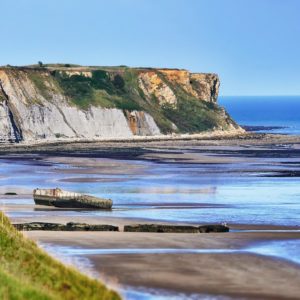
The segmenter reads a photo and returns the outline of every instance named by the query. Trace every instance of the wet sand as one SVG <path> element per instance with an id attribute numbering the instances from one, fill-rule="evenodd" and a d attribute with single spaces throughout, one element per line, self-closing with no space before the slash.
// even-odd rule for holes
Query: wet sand
<path id="1" fill-rule="evenodd" d="M 197 293 L 214 294 L 261 299 L 297 299 L 300 292 L 300 267 L 285 260 L 249 253 L 221 253 L 226 250 L 243 250 L 259 243 L 280 240 L 296 240 L 300 238 L 300 232 L 239 232 L 200 234 L 186 234 L 103 232 L 59 232 L 25 232 L 27 236 L 47 247 L 52 245 L 66 247 L 70 246 L 78 250 L 83 249 L 83 253 L 88 249 L 134 249 L 132 254 L 95 254 L 89 256 L 86 252 L 84 256 L 89 259 L 94 269 L 100 273 L 100 277 L 113 285 L 117 283 L 121 286 L 142 286 L 150 288 L 159 288 L 187 293 Z M 207 249 L 208 253 L 197 254 L 181 253 L 169 253 L 143 254 L 143 249 L 165 249 L 182 250 L 187 249 Z M 141 253 L 134 253 L 137 249 L 141 249 Z M 220 249 L 220 253 L 214 253 L 215 249 Z"/>
<path id="2" fill-rule="evenodd" d="M 239 232 L 217 233 L 153 233 L 131 232 L 55 232 L 33 231 L 24 232 L 24 234 L 33 238 L 41 242 L 58 244 L 64 246 L 82 247 L 100 249 L 107 249 L 144 248 L 157 248 L 198 249 L 242 249 L 260 242 L 282 240 L 300 239 L 300 231 L 281 232 L 279 231 L 287 228 L 281 227 L 271 232 L 260 231 L 254 232 Z M 248 229 L 247 224 L 243 228 Z M 270 227 L 265 226 L 265 229 Z"/>
<path id="3" fill-rule="evenodd" d="M 106 140 L 101 140 L 53 141 L 34 143 L 23 143 L 11 145 L 12 144 L 0 144 L 0 155 L 17 154 L 27 155 L 40 154 L 46 154 L 58 156 L 81 157 L 96 157 L 122 159 L 135 159 L 141 155 L 157 153 L 163 154 L 163 152 L 170 153 L 173 151 L 185 152 L 191 150 L 194 152 L 206 152 L 210 151 L 216 153 L 224 151 L 230 151 L 235 154 L 239 151 L 248 152 L 254 154 L 276 149 L 273 153 L 277 155 L 292 146 L 290 156 L 295 151 L 300 150 L 300 136 L 292 135 L 266 134 L 259 134 L 249 133 L 236 136 L 212 137 L 199 137 L 191 135 L 184 138 L 161 137 L 157 139 L 152 140 L 148 137 L 134 140 L 116 140 L 112 141 Z"/>

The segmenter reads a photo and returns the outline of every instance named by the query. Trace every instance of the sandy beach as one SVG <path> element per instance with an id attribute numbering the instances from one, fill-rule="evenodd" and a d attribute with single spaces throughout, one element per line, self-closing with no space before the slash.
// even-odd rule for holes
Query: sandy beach
<path id="1" fill-rule="evenodd" d="M 25 232 L 27 236 L 44 245 L 45 249 L 50 245 L 73 247 L 80 253 L 80 249 L 95 249 L 134 249 L 132 254 L 100 254 L 86 255 L 92 263 L 95 269 L 110 283 L 123 285 L 142 286 L 150 288 L 159 288 L 188 293 L 196 293 L 217 294 L 251 298 L 252 297 L 263 299 L 296 299 L 299 293 L 300 267 L 285 260 L 258 255 L 253 253 L 240 253 L 239 250 L 247 249 L 259 243 L 280 240 L 299 240 L 300 232 L 291 232 L 283 233 L 277 232 L 267 233 L 263 232 L 249 233 L 237 232 L 218 234 L 175 234 L 133 233 L 76 233 L 62 232 L 58 234 L 54 232 Z M 143 254 L 143 249 L 165 249 L 207 249 L 207 253 L 197 254 L 183 253 L 165 253 Z M 237 250 L 236 253 L 226 253 L 225 250 Z M 220 253 L 213 253 L 212 249 L 219 249 Z M 283 289 L 288 281 L 289 290 Z M 134 253 L 140 248 L 140 253 Z"/>

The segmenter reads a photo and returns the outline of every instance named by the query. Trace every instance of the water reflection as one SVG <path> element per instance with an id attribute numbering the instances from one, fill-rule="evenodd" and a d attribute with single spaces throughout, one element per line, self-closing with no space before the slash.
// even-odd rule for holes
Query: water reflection
<path id="1" fill-rule="evenodd" d="M 121 161 L 120 163 L 130 169 L 130 175 L 124 171 L 125 174 L 109 174 L 106 166 L 102 171 L 98 169 L 96 174 L 90 173 L 80 174 L 80 168 L 76 168 L 77 174 L 71 174 L 57 171 L 62 169 L 72 171 L 73 167 L 67 164 L 46 162 L 27 159 L 14 161 L 2 159 L 0 173 L 1 192 L 24 189 L 28 192 L 37 187 L 50 188 L 58 186 L 64 189 L 111 198 L 114 202 L 114 209 L 110 211 L 82 211 L 62 212 L 60 213 L 77 216 L 89 214 L 100 217 L 140 218 L 141 214 L 145 219 L 152 220 L 209 223 L 216 222 L 251 224 L 298 225 L 300 221 L 300 187 L 298 178 L 292 177 L 280 178 L 260 177 L 253 170 L 278 167 L 278 159 L 245 162 L 241 165 L 233 163 L 221 164 L 158 164 L 153 162 L 135 161 Z M 24 205 L 24 210 L 20 211 L 7 210 L 11 216 L 29 215 L 36 216 L 54 214 L 53 210 L 39 211 L 30 207 L 33 202 L 32 198 L 18 199 L 1 197 L 0 205 Z M 105 159 L 105 165 L 116 165 L 119 161 Z M 98 165 L 102 163 L 102 159 L 95 159 Z M 132 172 L 136 167 L 138 174 Z"/>
<path id="2" fill-rule="evenodd" d="M 82 248 L 80 247 L 53 245 L 45 243 L 40 243 L 41 248 L 42 247 L 50 253 L 57 255 L 62 255 L 62 257 L 75 257 L 97 255 L 126 255 L 149 254 L 192 254 L 231 254 L 235 253 L 246 254 L 250 253 L 255 254 L 269 256 L 286 260 L 295 263 L 300 264 L 300 240 L 296 239 L 292 239 L 290 240 L 279 240 L 264 242 L 257 242 L 255 245 L 242 248 L 238 248 L 232 249 L 224 248 L 197 249 L 199 248 L 104 248 Z"/>

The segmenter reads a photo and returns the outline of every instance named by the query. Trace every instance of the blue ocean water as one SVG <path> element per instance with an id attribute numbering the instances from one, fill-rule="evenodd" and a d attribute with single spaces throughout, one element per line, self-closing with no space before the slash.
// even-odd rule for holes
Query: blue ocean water
<path id="1" fill-rule="evenodd" d="M 283 128 L 278 128 L 270 130 L 263 130 L 259 132 L 279 133 L 288 134 L 300 134 L 300 96 L 232 96 L 220 97 L 219 104 L 225 108 L 237 123 L 241 125 L 254 126 L 268 126 L 285 127 Z"/>

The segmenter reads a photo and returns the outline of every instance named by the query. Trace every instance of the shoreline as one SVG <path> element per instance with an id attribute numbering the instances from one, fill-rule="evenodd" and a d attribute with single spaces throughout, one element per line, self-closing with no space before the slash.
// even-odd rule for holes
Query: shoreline
<path id="1" fill-rule="evenodd" d="M 134 139 L 110 139 L 88 140 L 82 139 L 70 140 L 47 141 L 16 143 L 0 143 L 0 155 L 15 154 L 54 154 L 58 156 L 65 154 L 75 154 L 82 156 L 99 152 L 108 154 L 107 153 L 111 152 L 111 158 L 115 158 L 122 153 L 128 152 L 128 156 L 134 157 L 138 154 L 147 153 L 182 150 L 187 150 L 192 147 L 197 149 L 201 148 L 210 147 L 213 151 L 215 147 L 225 147 L 224 149 L 231 147 L 236 147 L 240 149 L 244 149 L 254 147 L 280 147 L 286 145 L 300 145 L 300 135 L 287 135 L 277 134 L 255 133 L 245 133 L 241 134 L 229 134 L 225 136 L 206 134 L 200 134 L 181 136 L 168 136 L 148 137 L 138 137 Z"/>
<path id="2" fill-rule="evenodd" d="M 265 135 L 263 134 L 258 134 L 251 132 L 247 132 L 243 130 L 225 131 L 219 130 L 211 131 L 207 131 L 198 133 L 188 134 L 175 134 L 140 136 L 135 136 L 128 138 L 121 137 L 105 138 L 95 138 L 91 139 L 81 138 L 69 138 L 45 139 L 41 139 L 33 141 L 9 142 L 4 142 L 0 143 L 0 149 L 3 145 L 4 148 L 12 144 L 20 147 L 44 145 L 54 145 L 85 143 L 131 143 L 161 141 L 173 141 L 194 140 L 227 139 L 246 136 L 250 137 L 253 136 Z"/>

